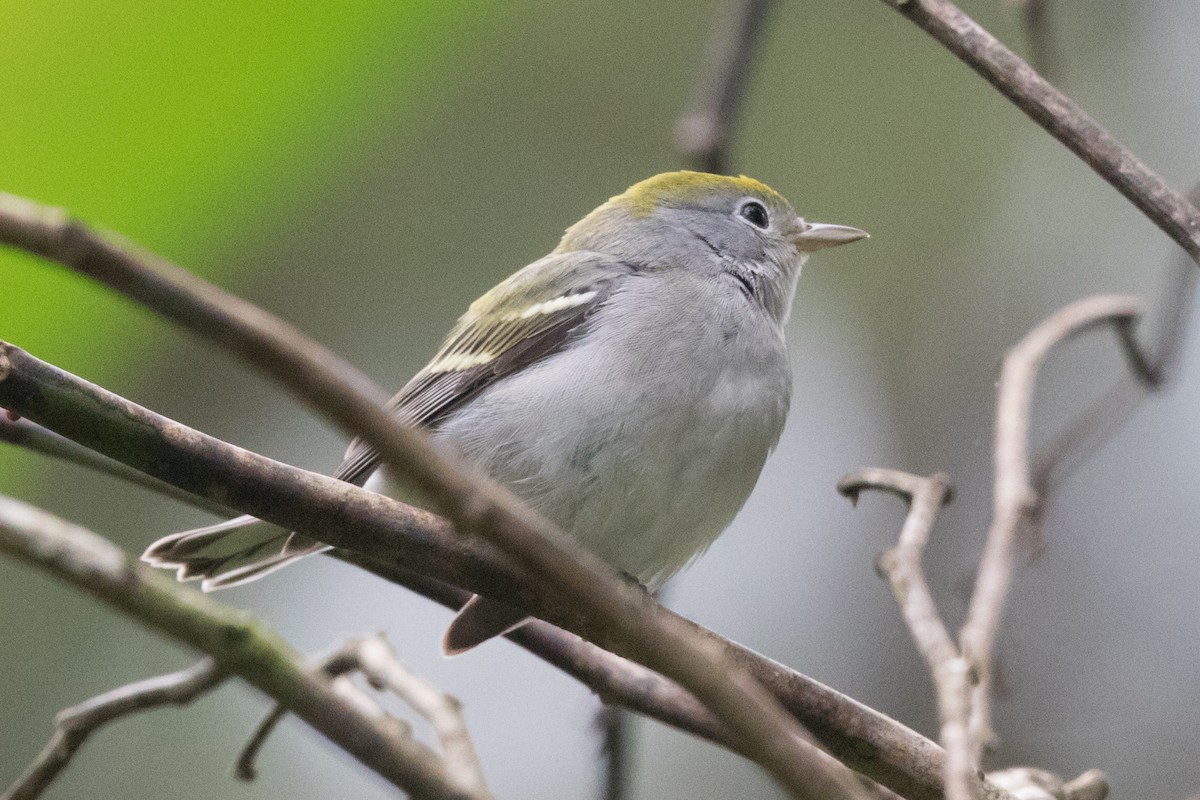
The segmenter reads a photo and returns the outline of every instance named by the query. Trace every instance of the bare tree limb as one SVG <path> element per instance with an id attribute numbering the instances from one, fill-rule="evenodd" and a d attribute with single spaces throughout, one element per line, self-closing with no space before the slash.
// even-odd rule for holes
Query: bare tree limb
<path id="1" fill-rule="evenodd" d="M 235 612 L 143 565 L 129 560 L 118 548 L 95 534 L 14 499 L 0 497 L 0 550 L 49 573 L 151 627 L 210 656 L 222 672 L 237 675 L 276 700 L 372 770 L 415 797 L 466 800 L 485 800 L 482 796 L 461 791 L 452 784 L 436 754 L 347 702 L 326 680 L 307 671 L 288 645 L 244 614 Z"/>
<path id="2" fill-rule="evenodd" d="M 55 717 L 55 731 L 51 739 L 26 772 L 6 791 L 0 796 L 0 800 L 36 800 L 58 776 L 92 733 L 107 724 L 127 716 L 169 705 L 185 705 L 216 687 L 228 677 L 213 659 L 207 658 L 186 669 L 133 683 L 92 698 L 80 704 L 63 710 Z"/>
<path id="3" fill-rule="evenodd" d="M 975 586 L 959 639 L 963 654 L 978 674 L 978 682 L 973 691 L 970 731 L 976 758 L 994 739 L 991 722 L 991 691 L 994 644 L 1011 579 L 1014 556 L 1020 530 L 1030 522 L 1039 498 L 1030 480 L 1029 431 L 1033 388 L 1039 367 L 1051 349 L 1071 337 L 1098 325 L 1113 324 L 1139 378 L 1147 382 L 1154 380 L 1153 372 L 1145 369 L 1145 360 L 1127 332 L 1141 305 L 1135 297 L 1100 295 L 1082 299 L 1056 312 L 1032 330 L 1005 357 L 999 383 L 994 441 L 993 515 Z"/>
<path id="4" fill-rule="evenodd" d="M 353 367 L 274 316 L 158 258 L 113 243 L 59 212 L 10 195 L 0 195 L 0 241 L 28 250 L 94 278 L 245 360 L 276 380 L 339 426 L 374 446 L 397 479 L 425 494 L 461 533 L 478 534 L 554 587 L 585 613 L 605 621 L 613 637 L 621 639 L 638 660 L 684 685 L 705 703 L 755 755 L 755 760 L 796 798 L 853 797 L 859 789 L 848 772 L 828 768 L 808 735 L 763 687 L 717 647 L 699 637 L 622 579 L 610 566 L 572 540 L 508 492 L 459 461 L 437 451 L 422 432 L 402 424 L 388 413 L 376 387 Z"/>
<path id="5" fill-rule="evenodd" d="M 895 470 L 867 469 L 844 477 L 839 483 L 838 491 L 855 501 L 863 489 L 885 490 L 904 498 L 910 509 L 895 547 L 885 553 L 880 563 L 887 576 L 912 638 L 927 664 L 933 679 L 940 721 L 940 741 L 946 750 L 945 787 L 947 800 L 977 800 L 982 794 L 978 763 L 970 743 L 969 726 L 971 711 L 971 665 L 961 654 L 940 615 L 924 575 L 921 559 L 940 508 L 952 495 L 949 477 L 942 472 L 926 478 Z"/>
<path id="6" fill-rule="evenodd" d="M 695 169 L 722 175 L 728 168 L 728 151 L 733 128 L 744 98 L 752 64 L 766 29 L 766 21 L 775 5 L 774 0 L 727 0 L 713 27 L 710 44 L 687 110 L 677 119 L 675 131 L 677 147 Z"/>
<path id="7" fill-rule="evenodd" d="M 1043 78 L 1023 60 L 965 14 L 948 0 L 882 0 L 888 5 L 915 23 L 980 75 L 1044 129 L 1079 157 L 1140 210 L 1195 260 L 1200 260 L 1200 212 L 1165 182 L 1067 96 Z"/>
<path id="8" fill-rule="evenodd" d="M 493 596 L 579 634 L 620 655 L 636 657 L 595 618 L 580 615 L 562 596 L 527 578 L 521 568 L 492 549 L 454 536 L 441 518 L 346 483 L 281 464 L 187 428 L 47 364 L 10 345 L 0 344 L 0 407 L 9 408 L 69 438 L 187 491 L 220 500 L 221 504 L 312 535 L 341 548 L 337 555 L 407 587 L 422 575 Z M 903 796 L 923 800 L 941 797 L 942 750 L 934 743 L 887 717 L 824 685 L 675 616 L 750 672 L 836 756 L 848 765 Z M 624 674 L 609 660 L 598 660 L 567 644 L 568 638 L 544 641 L 540 655 L 571 666 L 567 671 L 631 707 L 698 734 L 719 730 L 681 699 L 680 690 L 641 683 L 636 673 Z M 525 626 L 512 637 L 522 643 L 538 626 Z M 723 734 L 726 745 L 741 752 L 733 737 Z M 628 679 L 604 684 L 614 674 Z"/>

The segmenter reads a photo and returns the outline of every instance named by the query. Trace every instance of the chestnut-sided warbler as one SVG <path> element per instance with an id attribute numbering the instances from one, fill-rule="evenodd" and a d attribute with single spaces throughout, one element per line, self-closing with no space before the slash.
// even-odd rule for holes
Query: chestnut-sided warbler
<path id="1" fill-rule="evenodd" d="M 784 331 L 801 267 L 810 252 L 858 240 L 868 235 L 857 228 L 804 221 L 781 195 L 755 179 L 673 171 L 644 180 L 600 206 L 570 228 L 552 253 L 518 271 L 475 301 L 428 364 L 391 400 L 390 409 L 402 421 L 426 428 L 439 445 L 455 450 L 615 567 L 654 589 L 698 555 L 727 527 L 748 496 L 782 431 L 792 388 Z M 202 578 L 205 591 L 250 581 L 327 546 L 248 516 L 159 539 L 142 558 L 155 565 L 178 568 L 179 579 Z M 462 652 L 521 623 L 522 612 L 476 596 L 451 623 L 442 645 L 447 653 Z M 355 440 L 334 476 L 363 486 L 381 464 L 375 450 Z"/>

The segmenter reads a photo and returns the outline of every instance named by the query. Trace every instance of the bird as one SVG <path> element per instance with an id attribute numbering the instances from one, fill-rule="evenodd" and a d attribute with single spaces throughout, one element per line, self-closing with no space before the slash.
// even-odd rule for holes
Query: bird
<path id="1" fill-rule="evenodd" d="M 569 228 L 551 253 L 512 274 L 471 304 L 428 363 L 390 401 L 387 408 L 399 421 L 426 429 L 436 445 L 472 463 L 616 569 L 653 591 L 702 553 L 726 529 L 747 499 L 784 428 L 793 389 L 786 330 L 801 268 L 811 253 L 868 237 L 859 228 L 806 221 L 781 194 L 754 178 L 676 170 L 644 179 L 602 204 Z M 252 581 L 329 546 L 307 536 L 246 516 L 164 537 L 150 545 L 142 559 L 156 566 L 176 569 L 179 580 L 199 579 L 205 592 Z M 456 656 L 525 622 L 525 612 L 476 595 L 459 612 L 446 631 L 441 649 Z M 395 493 L 373 447 L 356 438 L 333 477 L 373 490 Z"/>

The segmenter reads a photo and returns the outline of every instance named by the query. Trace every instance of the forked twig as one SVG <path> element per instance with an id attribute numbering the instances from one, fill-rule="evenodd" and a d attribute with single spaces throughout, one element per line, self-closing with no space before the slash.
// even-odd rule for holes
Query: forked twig
<path id="1" fill-rule="evenodd" d="M 349 641 L 318 663 L 317 669 L 337 682 L 339 691 L 372 715 L 386 717 L 402 735 L 410 735 L 407 724 L 386 715 L 376 704 L 349 681 L 348 674 L 360 672 L 374 688 L 394 694 L 431 724 L 440 743 L 447 774 L 457 787 L 473 796 L 489 797 L 483 770 L 461 712 L 461 706 L 456 698 L 442 692 L 422 677 L 404 667 L 381 634 Z M 235 769 L 238 779 L 250 781 L 255 777 L 254 761 L 269 735 L 287 712 L 278 705 L 258 727 L 239 757 Z"/>
<path id="2" fill-rule="evenodd" d="M 1 796 L 0 800 L 36 800 L 67 766 L 76 753 L 90 736 L 105 725 L 128 716 L 168 705 L 186 705 L 216 687 L 229 676 L 213 659 L 207 658 L 186 669 L 136 682 L 113 690 L 61 711 L 55 716 L 55 733 L 23 775 Z"/>
<path id="3" fill-rule="evenodd" d="M 397 787 L 419 797 L 444 800 L 487 800 L 462 790 L 450 782 L 440 757 L 353 704 L 326 681 L 303 668 L 296 653 L 281 639 L 242 612 L 236 612 L 146 566 L 131 560 L 119 548 L 91 531 L 66 522 L 42 510 L 10 498 L 0 497 L 0 551 L 38 568 L 212 658 L 220 669 L 243 679 L 267 695 L 288 705 L 289 710 Z"/>
<path id="4" fill-rule="evenodd" d="M 947 800 L 978 800 L 982 795 L 982 785 L 968 744 L 972 677 L 970 665 L 962 656 L 942 619 L 925 577 L 921 559 L 941 506 L 952 498 L 949 476 L 939 472 L 927 478 L 896 470 L 871 468 L 847 475 L 838 483 L 838 491 L 855 502 L 860 492 L 869 489 L 888 491 L 905 499 L 910 508 L 895 547 L 887 551 L 879 562 L 888 579 L 909 631 L 932 676 L 938 707 L 941 742 L 946 749 L 945 790 Z"/>
<path id="5" fill-rule="evenodd" d="M 897 545 L 881 561 L 916 645 L 929 666 L 937 692 L 942 744 L 946 748 L 945 787 L 949 800 L 978 800 L 984 788 L 977 779 L 984 749 L 992 743 L 991 708 L 992 665 L 996 635 L 1011 579 L 1019 531 L 1031 522 L 1040 502 L 1030 473 L 1029 444 L 1030 414 L 1034 385 L 1041 364 L 1052 349 L 1068 339 L 1097 325 L 1112 324 L 1134 374 L 1142 382 L 1153 387 L 1162 380 L 1158 366 L 1144 354 L 1132 334 L 1132 326 L 1141 308 L 1137 298 L 1102 294 L 1080 300 L 1056 312 L 1028 333 L 1005 357 L 999 384 L 995 425 L 993 516 L 965 622 L 955 643 L 939 614 L 919 562 L 939 507 L 949 496 L 948 479 L 939 474 L 927 479 L 891 470 L 866 470 L 843 478 L 838 490 L 854 499 L 863 488 L 884 489 L 910 499 L 910 510 Z"/>

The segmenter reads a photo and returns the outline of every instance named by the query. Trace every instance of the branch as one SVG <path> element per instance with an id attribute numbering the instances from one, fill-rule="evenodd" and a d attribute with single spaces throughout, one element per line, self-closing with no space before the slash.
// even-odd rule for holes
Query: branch
<path id="1" fill-rule="evenodd" d="M 677 147 L 687 160 L 698 170 L 722 175 L 728 168 L 728 148 L 733 128 L 744 98 L 753 60 L 766 28 L 766 21 L 775 4 L 774 0 L 730 0 L 725 10 L 734 18 L 728 21 L 724 12 L 717 16 L 707 54 L 687 110 L 676 120 L 675 133 Z"/>
<path id="2" fill-rule="evenodd" d="M 809 737 L 767 691 L 726 656 L 673 617 L 658 612 L 659 607 L 594 554 L 587 551 L 502 488 L 435 449 L 423 433 L 392 418 L 375 386 L 353 367 L 274 316 L 158 258 L 112 243 L 61 213 L 9 195 L 0 195 L 0 239 L 90 276 L 251 363 L 342 428 L 372 445 L 395 477 L 431 500 L 461 534 L 474 534 L 494 544 L 542 581 L 556 587 L 565 600 L 597 619 L 643 663 L 686 686 L 720 718 L 772 776 L 796 798 L 854 796 L 857 787 L 848 774 L 826 768 Z M 311 524 L 293 526 L 306 533 Z"/>
<path id="3" fill-rule="evenodd" d="M 120 550 L 98 535 L 16 500 L 0 497 L 0 550 L 49 573 L 164 634 L 210 656 L 221 671 L 238 676 L 270 696 L 386 780 L 417 797 L 463 800 L 484 800 L 484 796 L 462 792 L 451 784 L 436 754 L 377 719 L 368 717 L 338 694 L 327 680 L 308 673 L 291 647 L 244 614 L 233 611 L 151 569 L 128 559 Z"/>
<path id="4" fill-rule="evenodd" d="M 168 705 L 185 705 L 216 687 L 228 677 L 213 659 L 207 658 L 187 669 L 126 685 L 59 712 L 55 719 L 55 733 L 26 772 L 1 796 L 0 800 L 36 800 L 57 777 L 92 733 L 106 724 L 134 714 Z"/>
<path id="5" fill-rule="evenodd" d="M 1046 80 L 1018 56 L 947 0 L 882 0 L 924 30 L 980 75 L 1044 129 L 1074 153 L 1130 201 L 1195 260 L 1200 262 L 1200 211 L 1167 184 L 1069 98 Z"/>
<path id="6" fill-rule="evenodd" d="M 1112 324 L 1138 378 L 1149 384 L 1156 379 L 1128 332 L 1141 306 L 1135 297 L 1100 295 L 1082 299 L 1056 312 L 1026 335 L 1005 357 L 999 383 L 995 428 L 993 506 L 992 521 L 967 615 L 959 637 L 963 654 L 979 675 L 972 703 L 971 738 L 977 754 L 993 740 L 990 708 L 993 650 L 999 623 L 1011 579 L 1018 532 L 1029 522 L 1038 506 L 1038 496 L 1031 482 L 1028 443 L 1033 388 L 1039 367 L 1052 348 L 1083 331 L 1102 324 Z"/>
<path id="7" fill-rule="evenodd" d="M 582 616 L 560 594 L 545 589 L 493 549 L 453 535 L 444 520 L 381 495 L 259 456 L 183 426 L 49 365 L 12 346 L 0 343 L 0 407 L 8 408 L 74 440 L 184 490 L 220 500 L 223 505 L 314 536 L 342 549 L 338 555 L 400 584 L 412 586 L 412 576 L 421 575 L 493 597 L 526 610 L 629 658 L 637 656 L 593 617 Z M 780 664 L 739 646 L 662 609 L 750 672 L 842 762 L 907 798 L 940 798 L 943 754 L 939 747 L 894 720 Z M 687 730 L 716 732 L 715 722 L 698 716 L 677 691 L 637 695 L 638 679 L 630 676 L 620 702 Z M 613 661 L 593 662 L 560 642 L 547 641 L 545 649 L 574 667 L 566 670 L 587 682 L 611 673 Z M 512 638 L 524 642 L 539 626 L 524 626 Z M 722 739 L 736 751 L 732 736 Z"/>
<path id="8" fill-rule="evenodd" d="M 910 509 L 896 546 L 883 555 L 881 562 L 910 632 L 931 673 L 936 693 L 940 724 L 940 741 L 946 750 L 945 785 L 947 800 L 977 800 L 981 795 L 978 765 L 971 746 L 968 729 L 971 710 L 971 668 L 955 644 L 939 613 L 925 578 L 921 558 L 941 506 L 950 500 L 952 493 L 948 476 L 941 473 L 925 478 L 894 470 L 868 469 L 843 477 L 837 489 L 854 502 L 863 489 L 885 490 L 904 498 Z"/>

